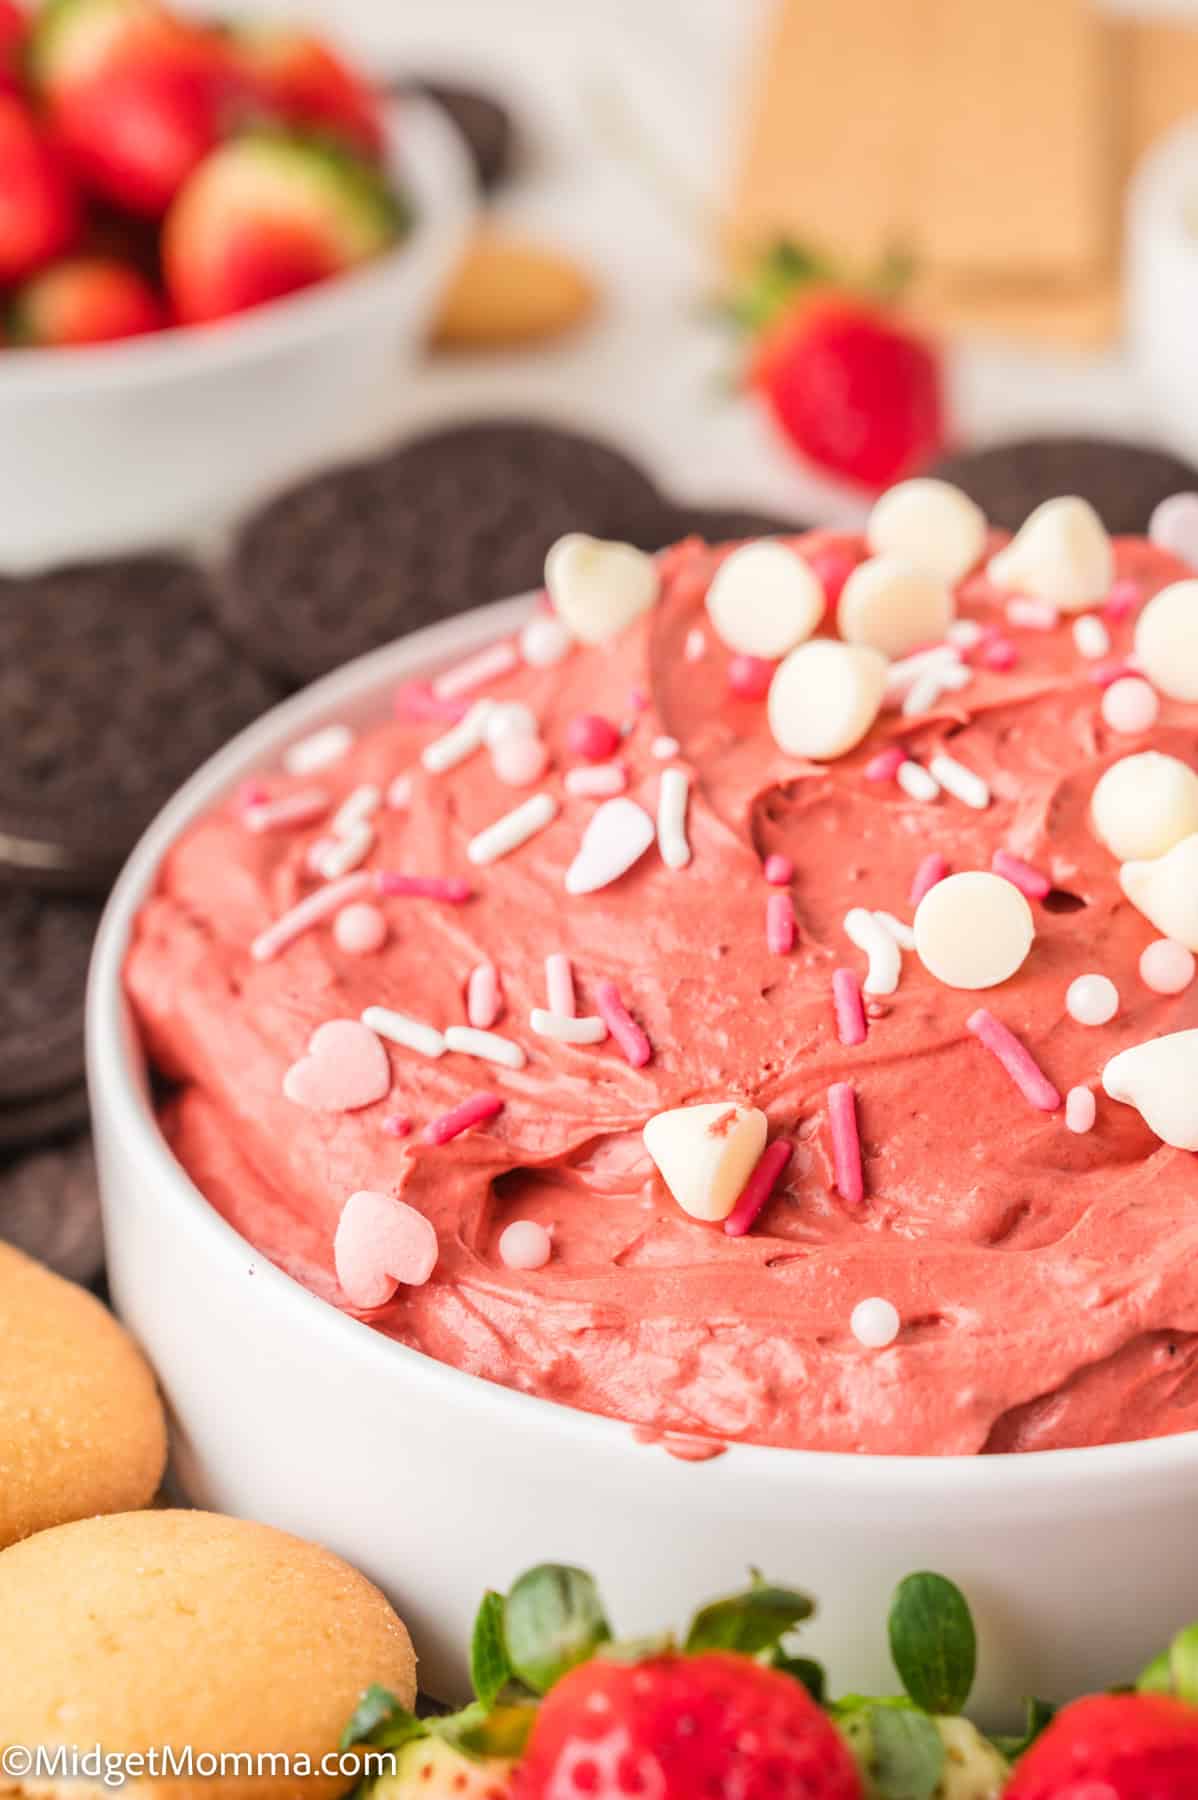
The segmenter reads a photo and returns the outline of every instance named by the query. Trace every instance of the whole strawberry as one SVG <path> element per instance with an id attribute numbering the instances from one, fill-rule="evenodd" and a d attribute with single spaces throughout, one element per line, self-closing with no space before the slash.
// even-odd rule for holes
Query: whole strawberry
<path id="1" fill-rule="evenodd" d="M 166 322 L 165 307 L 141 272 L 115 258 L 97 256 L 82 256 L 52 264 L 18 288 L 10 306 L 8 321 L 10 341 L 19 346 L 48 348 L 75 347 L 118 340 L 160 330 Z"/>
<path id="2" fill-rule="evenodd" d="M 1066 1707 L 1019 1761 L 1003 1800 L 1193 1800 L 1198 1793 L 1198 1709 L 1162 1694 L 1095 1695 Z"/>
<path id="3" fill-rule="evenodd" d="M 861 1782 L 852 1756 L 829 1720 L 797 1680 L 736 1653 L 710 1651 L 692 1656 L 669 1653 L 636 1664 L 598 1658 L 575 1669 L 554 1686 L 541 1706 L 514 1784 L 517 1800 L 624 1800 L 631 1795 L 653 1796 L 655 1800 L 692 1800 L 705 1795 L 736 1795 L 739 1800 L 861 1800 Z"/>
<path id="4" fill-rule="evenodd" d="M 378 156 L 384 143 L 379 103 L 371 87 L 322 38 L 288 25 L 241 23 L 230 30 L 227 41 L 230 56 L 264 117 L 303 131 L 337 140 L 365 156 Z"/>
<path id="5" fill-rule="evenodd" d="M 28 26 L 25 13 L 15 0 L 0 0 L 0 93 L 19 93 L 21 89 L 21 62 Z"/>
<path id="6" fill-rule="evenodd" d="M 22 100 L 0 92 L 0 284 L 19 281 L 67 249 L 75 242 L 82 218 L 75 187 L 55 145 L 49 139 Z"/>

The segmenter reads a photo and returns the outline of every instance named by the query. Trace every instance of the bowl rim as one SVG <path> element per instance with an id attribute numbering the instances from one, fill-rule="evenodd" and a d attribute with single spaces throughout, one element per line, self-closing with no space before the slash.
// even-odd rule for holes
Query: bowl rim
<path id="1" fill-rule="evenodd" d="M 213 1254 L 227 1256 L 230 1294 L 245 1269 L 247 1249 L 255 1261 L 254 1303 L 274 1305 L 286 1328 L 318 1333 L 334 1351 L 372 1366 L 379 1379 L 401 1377 L 447 1407 L 489 1412 L 495 1427 L 571 1441 L 579 1450 L 611 1460 L 640 1450 L 629 1421 L 590 1412 L 488 1381 L 400 1343 L 311 1293 L 233 1229 L 208 1201 L 166 1145 L 152 1108 L 137 1034 L 124 993 L 123 966 L 135 916 L 153 886 L 162 857 L 183 830 L 298 737 L 350 716 L 377 717 L 377 696 L 399 682 L 423 677 L 519 628 L 535 607 L 536 594 L 488 604 L 416 632 L 350 662 L 271 709 L 213 756 L 179 790 L 142 835 L 112 890 L 98 929 L 89 972 L 86 1009 L 88 1082 L 96 1118 L 119 1139 L 123 1155 L 141 1162 L 163 1205 L 173 1206 L 181 1230 L 203 1234 Z M 995 1455 L 891 1455 L 813 1450 L 732 1442 L 718 1456 L 677 1466 L 698 1471 L 709 1486 L 743 1502 L 744 1483 L 751 1480 L 785 1496 L 815 1488 L 846 1500 L 902 1497 L 943 1508 L 950 1499 L 1048 1500 L 1061 1487 L 1099 1491 L 1121 1476 L 1151 1481 L 1198 1470 L 1198 1430 L 1168 1436 L 1103 1445 Z"/>
<path id="2" fill-rule="evenodd" d="M 233 317 L 199 326 L 177 326 L 136 338 L 70 349 L 33 349 L 0 355 L 0 407 L 11 396 L 26 399 L 32 392 L 130 390 L 175 379 L 189 380 L 318 340 L 373 311 L 400 287 L 412 266 L 444 230 L 456 230 L 459 213 L 475 204 L 467 154 L 455 129 L 433 101 L 406 97 L 383 99 L 387 174 L 394 187 L 413 202 L 410 227 L 395 245 L 361 267 Z"/>

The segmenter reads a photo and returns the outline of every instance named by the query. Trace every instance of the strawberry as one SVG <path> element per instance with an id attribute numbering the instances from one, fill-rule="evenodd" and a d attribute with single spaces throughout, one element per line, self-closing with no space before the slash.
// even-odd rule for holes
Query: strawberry
<path id="1" fill-rule="evenodd" d="M 89 345 L 158 331 L 166 322 L 164 305 L 139 271 L 115 259 L 96 256 L 83 256 L 50 265 L 17 290 L 9 311 L 11 341 L 31 347 L 59 347 Z"/>
<path id="2" fill-rule="evenodd" d="M 695 1795 L 736 1794 L 740 1800 L 861 1800 L 862 1788 L 854 1760 L 832 1724 L 798 1681 L 739 1654 L 715 1649 L 691 1656 L 667 1653 L 636 1664 L 596 1657 L 559 1680 L 542 1703 L 514 1784 L 518 1800 L 626 1800 L 629 1795 L 652 1795 L 657 1800 L 694 1800 Z"/>
<path id="3" fill-rule="evenodd" d="M 346 270 L 378 254 L 396 238 L 402 221 L 401 208 L 379 173 L 361 160 L 322 143 L 282 134 L 257 133 L 222 146 L 204 162 L 181 191 L 166 218 L 162 243 L 163 266 L 169 294 L 179 319 L 186 323 L 216 320 L 282 296 Z"/>
<path id="4" fill-rule="evenodd" d="M 283 26 L 259 24 L 235 27 L 228 36 L 229 53 L 266 116 L 312 135 L 327 135 L 368 157 L 378 157 L 383 145 L 383 132 L 378 98 L 367 82 L 316 35 Z"/>
<path id="5" fill-rule="evenodd" d="M 0 0 L 0 94 L 10 93 L 15 94 L 21 91 L 23 54 L 28 30 L 28 22 L 22 8 L 13 0 Z"/>
<path id="6" fill-rule="evenodd" d="M 397 1753 L 395 1773 L 375 1779 L 371 1792 L 372 1800 L 511 1800 L 513 1762 L 499 1757 L 472 1758 L 463 1755 L 447 1743 L 428 1735 L 409 1743 Z"/>
<path id="7" fill-rule="evenodd" d="M 70 247 L 79 233 L 81 216 L 76 190 L 62 159 L 25 104 L 11 95 L 0 94 L 0 267 L 0 283 L 19 281 Z"/>
<path id="8" fill-rule="evenodd" d="M 1161 1693 L 1094 1695 L 1065 1708 L 1018 1762 L 1003 1800 L 1192 1800 L 1198 1792 L 1198 1709 Z"/>

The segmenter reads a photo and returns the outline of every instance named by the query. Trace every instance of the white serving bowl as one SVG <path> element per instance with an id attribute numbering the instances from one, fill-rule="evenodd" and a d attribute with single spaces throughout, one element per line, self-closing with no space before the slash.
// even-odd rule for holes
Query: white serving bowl
<path id="1" fill-rule="evenodd" d="M 397 246 L 363 268 L 227 321 L 88 349 L 0 352 L 0 466 L 5 472 L 5 499 L 0 511 L 0 571 L 17 572 L 61 562 L 196 540 L 278 485 L 338 453 L 348 453 L 383 428 L 379 394 L 399 391 L 406 365 L 418 357 L 441 293 L 463 247 L 475 204 L 468 159 L 455 129 L 434 104 L 408 99 L 388 109 L 388 168 L 412 204 L 416 222 Z"/>
<path id="2" fill-rule="evenodd" d="M 378 718 L 396 681 L 423 676 L 513 629 L 533 604 L 527 599 L 478 610 L 357 661 L 271 712 L 199 771 L 160 816 L 133 854 L 112 896 L 96 945 L 89 994 L 87 1055 L 114 1302 L 156 1365 L 172 1415 L 175 1477 L 193 1502 L 270 1522 L 332 1546 L 391 1593 L 421 1649 L 424 1685 L 449 1698 L 463 1690 L 469 1626 L 480 1594 L 541 1559 L 581 1562 L 599 1574 L 620 1631 L 637 1635 L 683 1619 L 696 1602 L 742 1584 L 749 1564 L 815 1593 L 822 1611 L 804 1641 L 828 1662 L 836 1689 L 891 1690 L 884 1620 L 891 1587 L 907 1572 L 932 1566 L 959 1581 L 975 1608 L 982 1647 L 977 1703 L 983 1718 L 1008 1721 L 1027 1692 L 1057 1699 L 1129 1676 L 1198 1610 L 1192 1527 L 1198 1502 L 1198 1433 L 1130 1445 L 999 1457 L 878 1457 L 738 1446 L 705 1463 L 685 1463 L 635 1441 L 628 1425 L 498 1387 L 401 1346 L 310 1295 L 238 1236 L 206 1202 L 164 1144 L 149 1103 L 144 1060 L 122 992 L 122 967 L 134 920 L 171 841 L 288 743 L 330 721 Z"/>

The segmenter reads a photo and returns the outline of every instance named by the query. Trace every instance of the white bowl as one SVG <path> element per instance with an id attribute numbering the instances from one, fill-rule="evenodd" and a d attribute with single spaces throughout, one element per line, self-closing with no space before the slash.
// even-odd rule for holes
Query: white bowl
<path id="1" fill-rule="evenodd" d="M 1058 1699 L 1129 1676 L 1198 1610 L 1192 1527 L 1198 1500 L 1198 1433 L 1136 1444 L 1001 1457 L 878 1457 L 738 1446 L 705 1463 L 685 1463 L 635 1441 L 629 1426 L 495 1386 L 403 1347 L 310 1295 L 238 1236 L 206 1202 L 164 1144 L 148 1101 L 144 1061 L 122 992 L 121 972 L 133 922 L 172 840 L 289 742 L 329 721 L 377 718 L 394 683 L 426 674 L 515 628 L 532 604 L 523 599 L 476 611 L 355 662 L 268 714 L 202 769 L 167 807 L 136 849 L 113 895 L 96 944 L 88 1001 L 89 1069 L 113 1298 L 158 1369 L 172 1416 L 176 1479 L 193 1502 L 268 1521 L 334 1547 L 392 1594 L 422 1651 L 425 1686 L 450 1698 L 463 1689 L 469 1626 L 480 1594 L 541 1559 L 578 1561 L 599 1574 L 621 1632 L 637 1635 L 683 1619 L 696 1602 L 742 1584 L 749 1564 L 816 1594 L 822 1610 L 804 1640 L 828 1662 L 836 1689 L 892 1690 L 883 1619 L 890 1590 L 905 1573 L 932 1566 L 960 1582 L 976 1610 L 982 1647 L 977 1705 L 983 1718 L 1008 1721 L 1027 1692 Z"/>
<path id="2" fill-rule="evenodd" d="M 379 394 L 400 392 L 405 366 L 418 356 L 441 292 L 464 244 L 475 202 L 467 156 L 454 127 L 431 103 L 406 99 L 388 110 L 388 170 L 413 203 L 415 223 L 400 245 L 359 270 L 222 323 L 93 348 L 0 353 L 0 466 L 5 470 L 6 498 L 0 513 L 0 570 L 15 572 L 64 561 L 196 540 L 271 489 L 380 431 Z"/>
<path id="3" fill-rule="evenodd" d="M 1159 423 L 1172 448 L 1198 462 L 1198 153 L 1198 122 L 1189 122 L 1172 131 L 1149 151 L 1139 167 L 1130 188 L 1127 212 L 1127 303 L 1130 340 L 1137 369 L 1145 381 Z"/>

